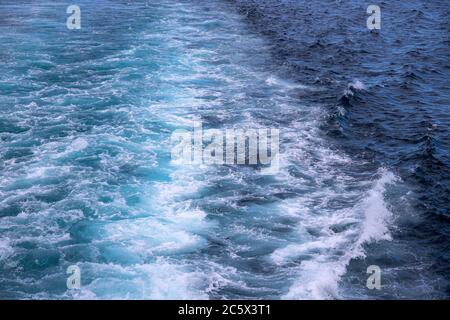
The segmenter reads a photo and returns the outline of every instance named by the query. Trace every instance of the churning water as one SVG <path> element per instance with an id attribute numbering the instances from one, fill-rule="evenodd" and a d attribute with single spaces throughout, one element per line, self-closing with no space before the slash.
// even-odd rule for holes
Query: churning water
<path id="1" fill-rule="evenodd" d="M 75 299 L 216 299 L 449 298 L 449 127 L 449 10 L 447 1 L 417 1 L 384 5 L 382 31 L 367 31 L 365 6 L 356 1 L 226 1 L 215 0 L 77 1 L 81 9 L 81 30 L 66 29 L 66 3 L 55 1 L 0 1 L 0 298 Z M 280 132 L 280 169 L 274 176 L 261 175 L 255 166 L 174 165 L 171 161 L 171 132 L 189 128 L 198 120 L 207 128 L 278 128 Z M 367 266 L 378 265 L 382 271 L 382 291 L 366 289 Z M 67 269 L 71 264 L 81 267 L 81 290 L 66 289 Z"/>

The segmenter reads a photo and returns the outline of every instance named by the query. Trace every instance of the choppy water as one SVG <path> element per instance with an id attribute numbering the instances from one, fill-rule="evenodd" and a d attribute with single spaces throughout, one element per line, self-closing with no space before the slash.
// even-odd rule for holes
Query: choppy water
<path id="1" fill-rule="evenodd" d="M 449 10 L 447 1 L 382 2 L 382 31 L 370 33 L 365 26 L 367 5 L 356 1 L 196 1 L 192 0 L 118 1 L 77 1 L 81 8 L 82 30 L 70 31 L 66 28 L 66 2 L 0 1 L 0 298 L 192 299 L 415 298 L 449 298 L 449 205 L 450 173 L 449 140 Z M 189 128 L 195 120 L 210 128 L 280 128 L 281 166 L 278 175 L 264 176 L 253 166 L 177 166 L 170 162 L 170 135 L 176 129 Z M 66 267 L 76 264 L 81 268 L 82 290 L 66 290 Z M 382 291 L 366 289 L 368 265 L 379 265 L 382 271 Z"/>

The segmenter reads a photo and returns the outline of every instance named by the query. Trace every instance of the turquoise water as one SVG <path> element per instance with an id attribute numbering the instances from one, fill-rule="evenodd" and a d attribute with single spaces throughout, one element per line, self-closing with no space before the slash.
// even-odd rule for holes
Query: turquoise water
<path id="1" fill-rule="evenodd" d="M 349 262 L 370 255 L 367 245 L 373 243 L 389 246 L 396 214 L 409 210 L 408 188 L 393 170 L 367 159 L 354 157 L 336 148 L 328 141 L 321 128 L 329 116 L 323 103 L 302 100 L 302 95 L 325 94 L 327 87 L 318 83 L 303 83 L 290 79 L 272 59 L 273 44 L 252 29 L 228 1 L 150 1 L 77 1 L 81 8 L 81 30 L 68 30 L 65 25 L 67 4 L 63 2 L 22 3 L 2 1 L 0 17 L 0 156 L 0 298 L 103 299 L 318 298 L 373 297 L 374 293 L 365 290 L 366 273 L 348 270 Z M 171 133 L 178 129 L 190 129 L 194 121 L 202 121 L 204 128 L 280 128 L 281 165 L 278 175 L 262 176 L 253 166 L 183 166 L 171 164 Z M 438 295 L 435 287 L 417 284 L 436 282 L 436 275 L 425 272 L 421 280 L 410 279 L 404 287 L 414 287 L 413 295 Z M 81 290 L 67 290 L 66 268 L 76 264 L 81 270 Z M 393 269 L 387 293 L 392 298 L 402 283 Z M 341 279 L 350 275 L 358 279 L 354 284 L 340 287 Z M 364 91 L 364 84 L 355 81 L 351 90 Z"/>

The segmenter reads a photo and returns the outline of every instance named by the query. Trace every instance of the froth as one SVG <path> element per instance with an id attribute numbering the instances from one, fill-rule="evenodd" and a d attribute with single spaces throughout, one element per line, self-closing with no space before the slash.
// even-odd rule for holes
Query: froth
<path id="1" fill-rule="evenodd" d="M 275 251 L 271 256 L 274 263 L 283 264 L 300 259 L 301 261 L 297 268 L 298 278 L 283 297 L 287 299 L 332 299 L 339 298 L 339 281 L 346 272 L 347 266 L 352 259 L 365 257 L 364 245 L 373 242 L 384 240 L 390 240 L 389 225 L 392 220 L 392 214 L 387 207 L 384 196 L 387 185 L 394 183 L 396 179 L 394 174 L 382 168 L 379 173 L 380 178 L 375 181 L 372 187 L 358 204 L 351 209 L 341 211 L 327 219 L 322 218 L 321 223 L 326 226 L 327 231 L 322 230 L 323 234 L 315 241 L 311 241 L 296 245 L 294 244 Z M 329 229 L 335 226 L 337 217 L 342 218 L 343 225 L 347 225 L 346 230 L 339 232 L 335 232 Z"/>

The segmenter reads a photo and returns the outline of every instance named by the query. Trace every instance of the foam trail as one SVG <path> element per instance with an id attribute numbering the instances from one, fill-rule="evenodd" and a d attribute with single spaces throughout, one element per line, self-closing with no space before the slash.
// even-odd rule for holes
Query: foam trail
<path id="1" fill-rule="evenodd" d="M 0 290 L 6 298 L 145 299 L 222 299 L 337 298 L 345 296 L 340 284 L 352 259 L 365 256 L 366 243 L 390 239 L 389 226 L 392 217 L 389 187 L 396 177 L 365 158 L 352 157 L 326 137 L 330 116 L 326 100 L 335 95 L 327 91 L 331 82 L 289 78 L 274 60 L 272 43 L 252 30 L 244 17 L 234 13 L 230 2 L 217 0 L 205 1 L 156 0 L 149 2 L 109 2 L 105 7 L 85 1 L 85 17 L 103 25 L 91 33 L 77 33 L 62 39 L 51 18 L 59 14 L 56 6 L 35 5 L 46 15 L 36 20 L 34 10 L 11 5 L 4 5 L 11 17 L 23 17 L 23 23 L 0 34 L 0 52 L 8 58 L 0 67 L 0 85 L 6 92 L 0 99 L 8 117 L 0 116 Z M 202 122 L 204 129 L 280 129 L 280 169 L 275 176 L 262 176 L 258 167 L 250 165 L 222 166 L 178 166 L 171 162 L 171 133 L 178 129 L 191 129 L 194 122 Z M 66 288 L 67 266 L 79 265 L 82 272 L 82 290 L 76 294 Z M 365 97 L 363 82 L 345 80 L 337 93 L 346 87 L 357 99 Z M 22 26 L 38 23 L 30 39 L 29 29 Z M 309 73 L 316 73 L 310 68 L 300 68 Z"/>
<path id="2" fill-rule="evenodd" d="M 310 260 L 302 261 L 298 271 L 298 279 L 282 298 L 289 299 L 339 299 L 339 281 L 346 272 L 346 268 L 351 260 L 365 257 L 364 245 L 373 242 L 384 240 L 392 240 L 389 231 L 389 225 L 392 221 L 392 214 L 387 207 L 384 197 L 387 186 L 398 180 L 391 172 L 383 169 L 380 173 L 381 177 L 377 180 L 361 202 L 352 209 L 341 215 L 342 222 L 357 221 L 359 215 L 363 216 L 356 238 L 352 235 L 353 231 L 330 235 L 327 239 L 320 239 L 314 243 L 307 243 L 300 245 L 292 245 L 272 253 L 272 259 L 278 264 L 282 264 L 296 257 L 308 254 L 311 249 L 318 250 L 329 255 L 321 254 Z M 336 259 L 333 253 L 345 249 L 345 254 Z"/>

